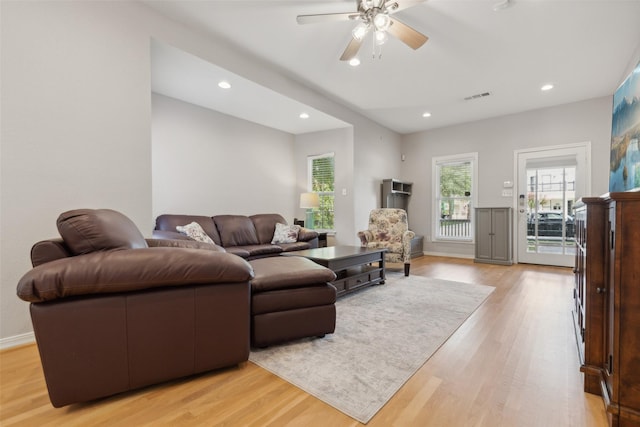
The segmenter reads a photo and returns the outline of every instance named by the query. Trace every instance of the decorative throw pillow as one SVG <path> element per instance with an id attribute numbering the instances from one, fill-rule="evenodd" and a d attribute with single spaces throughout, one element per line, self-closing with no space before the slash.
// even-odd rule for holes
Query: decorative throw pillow
<path id="1" fill-rule="evenodd" d="M 196 222 L 193 222 L 184 226 L 176 226 L 176 230 L 181 233 L 196 241 L 205 243 L 209 243 L 215 245 L 214 241 L 209 237 L 200 225 Z"/>
<path id="2" fill-rule="evenodd" d="M 273 238 L 271 242 L 272 244 L 285 243 L 295 243 L 297 240 L 299 232 L 301 227 L 297 225 L 288 225 L 280 223 L 276 223 L 275 230 Z"/>

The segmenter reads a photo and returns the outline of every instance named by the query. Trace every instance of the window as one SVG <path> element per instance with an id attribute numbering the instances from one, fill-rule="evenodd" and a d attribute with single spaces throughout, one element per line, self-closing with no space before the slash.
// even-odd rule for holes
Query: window
<path id="1" fill-rule="evenodd" d="M 463 241 L 473 241 L 474 229 L 473 207 L 476 203 L 476 189 L 477 175 L 476 171 L 477 153 L 470 153 L 456 156 L 439 157 L 433 158 L 433 193 L 435 197 L 434 210 L 433 233 L 435 240 Z"/>
<path id="2" fill-rule="evenodd" d="M 314 228 L 319 230 L 328 231 L 334 230 L 334 152 L 326 154 L 308 157 L 308 191 L 318 193 L 320 201 L 320 207 L 313 210 Z"/>

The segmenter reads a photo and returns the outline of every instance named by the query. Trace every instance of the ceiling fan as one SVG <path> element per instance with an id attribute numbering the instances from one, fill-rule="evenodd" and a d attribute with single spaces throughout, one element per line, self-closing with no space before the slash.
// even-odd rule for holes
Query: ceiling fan
<path id="1" fill-rule="evenodd" d="M 304 15 L 297 16 L 297 24 L 304 24 L 350 20 L 359 22 L 351 33 L 353 37 L 340 58 L 341 61 L 349 61 L 356 56 L 368 33 L 373 32 L 375 42 L 374 46 L 384 44 L 388 38 L 387 34 L 391 34 L 415 50 L 422 46 L 429 38 L 399 20 L 391 17 L 392 14 L 427 0 L 357 0 L 357 12 Z"/>

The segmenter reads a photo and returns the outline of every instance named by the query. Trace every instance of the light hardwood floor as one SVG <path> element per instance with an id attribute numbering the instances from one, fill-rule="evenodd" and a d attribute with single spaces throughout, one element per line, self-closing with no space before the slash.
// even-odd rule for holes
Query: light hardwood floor
<path id="1" fill-rule="evenodd" d="M 607 426 L 606 418 L 601 398 L 583 392 L 571 316 L 572 288 L 573 277 L 570 269 L 527 265 L 501 266 L 474 263 L 470 260 L 436 257 L 424 257 L 413 260 L 411 274 L 495 286 L 496 290 L 484 303 L 382 409 L 367 425 L 374 426 L 541 426 Z M 49 403 L 36 346 L 28 345 L 0 352 L 0 425 L 5 426 L 184 425 L 223 426 L 356 426 L 361 424 L 248 361 L 237 367 L 159 385 L 93 402 L 56 409 Z"/>

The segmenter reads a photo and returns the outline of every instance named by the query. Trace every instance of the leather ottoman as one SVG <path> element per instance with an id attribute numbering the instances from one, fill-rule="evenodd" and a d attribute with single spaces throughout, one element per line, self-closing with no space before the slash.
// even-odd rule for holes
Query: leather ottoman
<path id="1" fill-rule="evenodd" d="M 256 347 L 264 347 L 274 344 L 306 337 L 319 336 L 334 332 L 336 316 L 335 304 L 336 298 L 336 288 L 330 284 L 336 277 L 334 272 L 303 257 L 269 257 L 250 261 L 255 276 L 251 283 L 251 344 Z"/>

